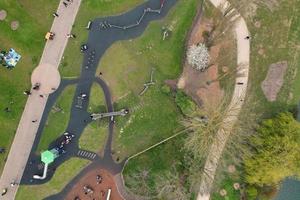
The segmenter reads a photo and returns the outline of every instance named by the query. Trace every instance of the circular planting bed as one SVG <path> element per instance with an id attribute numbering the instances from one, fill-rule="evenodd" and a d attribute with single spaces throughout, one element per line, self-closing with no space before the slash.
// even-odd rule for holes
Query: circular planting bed
<path id="1" fill-rule="evenodd" d="M 20 24 L 19 25 L 19 21 L 12 21 L 11 24 L 11 29 L 13 30 L 17 30 L 18 29 Z"/>
<path id="2" fill-rule="evenodd" d="M 5 19 L 7 15 L 7 12 L 4 10 L 0 10 L 0 19 L 1 21 Z"/>

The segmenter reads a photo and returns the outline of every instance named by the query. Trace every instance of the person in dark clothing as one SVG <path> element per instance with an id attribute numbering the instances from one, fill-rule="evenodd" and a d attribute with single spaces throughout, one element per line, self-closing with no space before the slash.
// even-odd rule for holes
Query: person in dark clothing
<path id="1" fill-rule="evenodd" d="M 56 12 L 52 14 L 54 18 L 55 17 L 59 17 L 59 16 Z"/>
<path id="2" fill-rule="evenodd" d="M 29 90 L 26 90 L 22 93 L 28 96 L 32 94 L 31 93 Z"/>
<path id="3" fill-rule="evenodd" d="M 0 147 L 0 153 L 5 153 L 5 148 Z"/>

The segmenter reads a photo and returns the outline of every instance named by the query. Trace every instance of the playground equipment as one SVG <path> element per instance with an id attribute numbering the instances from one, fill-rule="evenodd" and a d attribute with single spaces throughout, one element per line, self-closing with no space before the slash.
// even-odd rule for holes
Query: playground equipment
<path id="1" fill-rule="evenodd" d="M 6 68 L 11 68 L 15 67 L 21 58 L 21 55 L 17 53 L 14 49 L 11 48 L 8 52 L 4 51 L 1 51 L 0 56 L 0 63 L 2 63 L 2 65 L 8 67 Z"/>
<path id="2" fill-rule="evenodd" d="M 89 116 L 93 119 L 91 120 L 96 120 L 107 117 L 111 117 L 112 120 L 114 116 L 124 116 L 128 114 L 129 112 L 129 110 L 127 109 L 123 109 L 121 110 L 116 112 L 102 113 L 94 113 Z"/>
<path id="3" fill-rule="evenodd" d="M 74 106 L 78 108 L 82 108 L 83 102 L 83 100 L 87 98 L 87 94 L 83 93 L 81 93 L 77 98 L 77 104 Z"/>
<path id="4" fill-rule="evenodd" d="M 141 96 L 142 95 L 147 91 L 150 86 L 155 84 L 154 80 L 153 82 L 154 68 L 152 68 L 151 74 L 150 81 L 145 83 L 144 86 L 143 90 L 141 91 L 139 95 Z"/>
<path id="5" fill-rule="evenodd" d="M 86 27 L 87 30 L 90 30 L 92 23 L 92 21 L 89 21 Z"/>
<path id="6" fill-rule="evenodd" d="M 83 188 L 84 194 L 87 195 L 95 193 L 94 192 L 93 188 L 87 185 L 86 184 Z"/>
<path id="7" fill-rule="evenodd" d="M 55 33 L 51 32 L 47 32 L 45 36 L 45 39 L 48 40 L 53 40 L 55 35 Z"/>
<path id="8" fill-rule="evenodd" d="M 49 150 L 45 151 L 41 154 L 41 161 L 45 164 L 43 174 L 42 176 L 38 175 L 34 175 L 33 178 L 36 179 L 42 180 L 46 178 L 47 175 L 48 165 L 52 163 L 59 155 L 59 151 L 55 149 L 51 149 L 49 152 Z"/>
<path id="9" fill-rule="evenodd" d="M 109 187 L 107 194 L 106 200 L 110 200 L 111 190 Z"/>
<path id="10" fill-rule="evenodd" d="M 71 142 L 72 138 L 76 137 L 74 135 L 67 132 L 65 132 L 61 138 L 60 143 L 54 148 L 50 150 L 44 151 L 41 155 L 41 161 L 45 164 L 43 174 L 42 176 L 38 175 L 34 175 L 33 178 L 36 179 L 42 180 L 46 178 L 47 174 L 48 166 L 58 157 L 62 154 L 65 153 L 64 147 Z"/>

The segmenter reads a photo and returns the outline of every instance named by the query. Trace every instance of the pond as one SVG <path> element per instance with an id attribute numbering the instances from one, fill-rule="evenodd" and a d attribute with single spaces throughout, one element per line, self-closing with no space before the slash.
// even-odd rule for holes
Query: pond
<path id="1" fill-rule="evenodd" d="M 288 178 L 283 181 L 277 196 L 272 200 L 300 200 L 300 181 L 292 178 Z"/>

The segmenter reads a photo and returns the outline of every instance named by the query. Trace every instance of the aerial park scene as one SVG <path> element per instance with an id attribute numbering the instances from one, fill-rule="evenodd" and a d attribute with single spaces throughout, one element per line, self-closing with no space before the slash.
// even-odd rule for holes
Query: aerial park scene
<path id="1" fill-rule="evenodd" d="M 300 199 L 299 162 L 300 141 L 299 42 L 300 7 L 299 0 L 254 0 L 93 0 L 1 0 L 0 8 L 0 200 L 227 200 L 245 199 L 250 200 L 291 200 Z"/>
<path id="2" fill-rule="evenodd" d="M 148 26 L 149 22 L 163 18 L 177 1 L 175 0 L 150 0 L 129 11 L 119 16 L 100 18 L 89 21 L 86 28 L 89 32 L 88 41 L 80 46 L 80 50 L 84 57 L 80 77 L 74 80 L 53 80 L 45 86 L 43 79 L 39 73 L 40 68 L 47 71 L 51 74 L 55 74 L 49 65 L 40 66 L 33 71 L 32 80 L 33 85 L 32 89 L 38 92 L 42 99 L 44 94 L 50 93 L 44 112 L 39 125 L 38 132 L 21 181 L 19 184 L 30 184 L 28 185 L 42 184 L 50 180 L 56 170 L 60 165 L 71 157 L 78 157 L 84 159 L 90 160 L 91 164 L 77 175 L 65 188 L 61 193 L 49 197 L 46 199 L 65 199 L 67 194 L 69 199 L 74 199 L 78 200 L 86 196 L 93 197 L 93 199 L 101 199 L 112 195 L 112 199 L 122 199 L 116 190 L 115 182 L 110 180 L 116 174 L 120 173 L 124 166 L 126 159 L 114 161 L 111 148 L 113 138 L 115 118 L 123 117 L 130 114 L 130 110 L 125 107 L 116 112 L 113 105 L 110 89 L 101 76 L 95 76 L 96 69 L 101 58 L 107 49 L 115 42 L 119 40 L 129 40 L 140 36 Z M 61 136 L 51 143 L 47 150 L 44 151 L 40 154 L 36 154 L 36 150 L 49 114 L 55 102 L 62 92 L 69 84 L 77 84 L 74 98 L 73 99 L 69 122 L 66 130 Z M 108 137 L 105 144 L 103 156 L 100 156 L 96 153 L 84 149 L 80 149 L 78 145 L 80 136 L 86 126 L 97 120 L 104 120 L 108 122 Z M 93 83 L 96 83 L 103 91 L 107 109 L 107 112 L 101 113 L 90 113 L 87 111 L 90 91 Z M 1 54 L 8 67 L 13 67 L 17 61 L 21 58 L 12 48 L 8 54 Z M 71 188 L 80 186 L 80 180 L 87 177 L 97 184 L 87 182 L 87 185 L 82 186 L 82 192 L 75 192 L 79 191 Z M 55 41 L 59 33 L 47 32 L 45 39 L 50 42 Z M 153 69 L 151 75 L 151 82 L 144 84 L 144 88 L 140 93 L 141 96 L 145 93 L 149 86 L 154 84 L 153 79 Z M 9 56 L 16 59 L 11 65 L 7 60 Z M 26 91 L 26 95 L 31 95 L 31 91 Z M 73 35 L 67 35 L 70 37 L 77 37 Z M 32 120 L 35 124 L 38 120 Z M 95 174 L 92 178 L 90 174 Z M 66 7 L 65 2 L 62 3 Z"/>

